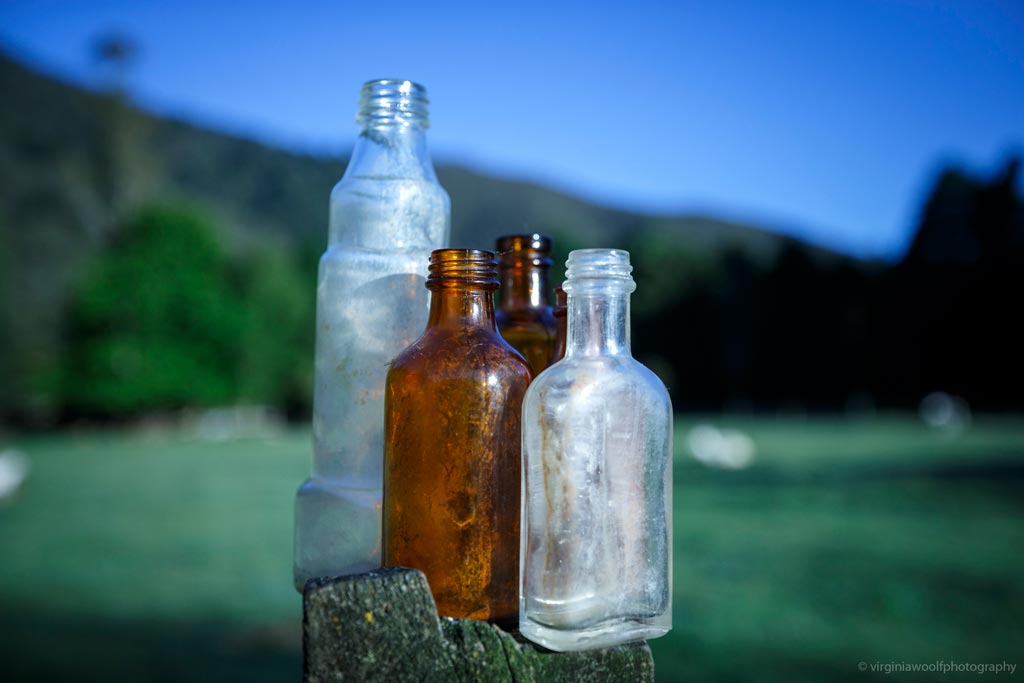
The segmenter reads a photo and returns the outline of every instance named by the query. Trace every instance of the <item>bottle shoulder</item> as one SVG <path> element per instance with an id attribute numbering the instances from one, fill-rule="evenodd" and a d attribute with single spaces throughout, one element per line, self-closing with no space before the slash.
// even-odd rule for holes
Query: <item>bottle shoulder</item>
<path id="1" fill-rule="evenodd" d="M 525 359 L 496 332 L 482 327 L 431 327 L 426 329 L 422 335 L 398 355 L 391 363 L 392 372 L 410 374 L 437 379 L 453 378 L 485 374 L 512 379 L 518 378 L 527 384 L 531 378 L 529 366 Z"/>
<path id="2" fill-rule="evenodd" d="M 531 386 L 527 398 L 547 394 L 560 395 L 567 398 L 585 395 L 604 394 L 610 396 L 621 395 L 642 396 L 646 402 L 662 405 L 671 412 L 671 401 L 666 387 L 659 377 L 651 370 L 629 355 L 595 356 L 569 355 L 550 366 L 537 376 Z"/>
<path id="3" fill-rule="evenodd" d="M 448 240 L 450 229 L 450 200 L 446 191 L 433 178 L 382 177 L 372 176 L 346 176 L 332 189 L 329 213 L 329 242 L 338 245 L 349 245 L 380 250 L 413 247 L 441 248 Z"/>
<path id="4" fill-rule="evenodd" d="M 446 206 L 450 205 L 450 197 L 445 189 L 434 176 L 420 175 L 388 175 L 346 174 L 333 187 L 330 194 L 331 204 L 370 201 L 380 201 L 382 197 L 392 201 L 406 202 L 421 201 L 425 198 L 437 201 Z"/>

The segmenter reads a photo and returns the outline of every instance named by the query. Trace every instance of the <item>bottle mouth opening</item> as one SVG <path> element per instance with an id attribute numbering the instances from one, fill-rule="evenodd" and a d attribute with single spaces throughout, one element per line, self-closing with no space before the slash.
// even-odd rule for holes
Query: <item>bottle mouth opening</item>
<path id="1" fill-rule="evenodd" d="M 498 288 L 499 284 L 497 277 L 497 263 L 494 252 L 487 250 L 452 248 L 433 250 L 428 269 L 427 287 L 433 289 L 449 286 L 469 286 L 493 290 Z"/>
<path id="2" fill-rule="evenodd" d="M 429 127 L 428 107 L 429 103 L 424 86 L 409 80 L 395 79 L 378 79 L 365 82 L 360 91 L 359 109 L 356 118 L 357 123 L 363 128 L 377 128 L 398 126 L 425 129 Z"/>
<path id="3" fill-rule="evenodd" d="M 631 274 L 633 269 L 631 265 L 629 252 L 621 249 L 583 249 L 570 252 L 566 265 L 566 280 L 563 284 L 563 288 L 568 294 L 582 287 L 589 289 L 595 287 L 616 287 L 632 293 L 636 286 Z"/>
<path id="4" fill-rule="evenodd" d="M 538 233 L 515 234 L 499 237 L 496 242 L 496 247 L 501 265 L 505 266 L 528 265 L 550 267 L 553 263 L 550 254 L 552 247 L 552 240 L 549 236 Z"/>

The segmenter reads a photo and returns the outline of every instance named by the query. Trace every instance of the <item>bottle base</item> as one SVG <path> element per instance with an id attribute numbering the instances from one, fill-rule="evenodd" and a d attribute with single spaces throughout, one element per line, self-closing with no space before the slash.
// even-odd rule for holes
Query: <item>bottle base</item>
<path id="1" fill-rule="evenodd" d="M 381 490 L 366 490 L 332 487 L 328 483 L 310 479 L 298 491 L 295 502 L 294 586 L 301 593 L 308 579 L 363 573 L 380 567 L 381 519 L 380 504 Z"/>
<path id="2" fill-rule="evenodd" d="M 569 630 L 549 627 L 523 618 L 520 622 L 520 633 L 531 641 L 550 650 L 562 652 L 596 649 L 636 641 L 652 639 L 665 635 L 671 628 L 654 624 L 648 621 L 633 619 L 621 619 L 603 622 L 590 628 Z"/>

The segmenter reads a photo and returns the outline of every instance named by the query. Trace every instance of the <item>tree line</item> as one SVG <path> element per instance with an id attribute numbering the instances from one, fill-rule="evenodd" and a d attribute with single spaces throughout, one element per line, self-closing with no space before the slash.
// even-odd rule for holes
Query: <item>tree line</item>
<path id="1" fill-rule="evenodd" d="M 1018 163 L 1013 161 L 999 177 L 986 182 L 952 170 L 942 175 L 925 206 L 917 235 L 906 257 L 897 264 L 865 264 L 837 256 L 824 258 L 791 241 L 769 262 L 758 261 L 741 249 L 729 249 L 718 256 L 676 245 L 665 235 L 645 234 L 625 246 L 633 252 L 640 284 L 634 307 L 634 351 L 667 381 L 677 408 L 687 410 L 837 410 L 915 406 L 927 392 L 940 390 L 963 396 L 975 407 L 999 410 L 1024 408 L 1018 389 L 1022 382 L 1021 275 L 1024 271 L 1024 207 L 1016 191 Z M 193 406 L 256 403 L 274 406 L 298 418 L 308 414 L 311 400 L 316 264 L 283 242 L 261 241 L 230 249 L 215 226 L 195 210 L 168 205 L 147 206 L 118 228 L 87 269 L 67 311 L 64 355 L 54 387 L 64 416 L 118 417 Z"/>
<path id="2" fill-rule="evenodd" d="M 897 264 L 861 264 L 845 259 L 817 260 L 800 244 L 789 243 L 771 265 L 757 264 L 741 251 L 728 251 L 714 269 L 671 292 L 664 304 L 636 319 L 634 349 L 666 369 L 677 409 L 832 410 L 915 407 L 930 392 L 943 391 L 965 398 L 973 407 L 989 410 L 1024 409 L 1024 333 L 1020 322 L 1024 291 L 1024 204 L 1019 195 L 1019 160 L 1013 158 L 995 178 L 986 181 L 952 168 L 942 174 L 925 204 L 914 240 L 906 256 Z M 663 251 L 667 270 L 675 257 Z"/>

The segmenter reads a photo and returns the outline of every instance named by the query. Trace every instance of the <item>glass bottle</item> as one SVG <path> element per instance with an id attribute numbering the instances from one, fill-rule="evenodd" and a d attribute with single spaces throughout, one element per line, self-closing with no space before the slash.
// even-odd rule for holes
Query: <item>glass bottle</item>
<path id="1" fill-rule="evenodd" d="M 499 256 L 499 270 L 501 285 L 499 292 L 500 301 L 496 316 L 497 325 L 503 337 L 526 358 L 535 373 L 539 373 L 548 366 L 553 351 L 555 328 L 549 297 L 548 270 L 552 262 L 550 256 L 552 242 L 550 237 L 535 233 L 503 236 L 497 240 L 496 246 Z"/>
<path id="2" fill-rule="evenodd" d="M 551 311 L 556 323 L 556 327 L 555 340 L 552 355 L 548 365 L 553 364 L 562 359 L 565 354 L 567 337 L 567 296 L 562 286 L 555 287 L 556 304 Z"/>
<path id="3" fill-rule="evenodd" d="M 535 378 L 523 403 L 524 502 L 522 528 L 520 630 L 525 637 L 550 649 L 561 651 L 588 649 L 663 635 L 671 628 L 671 494 L 672 412 L 667 390 L 657 376 L 630 356 L 629 295 L 635 288 L 627 251 L 589 248 L 570 252 L 564 288 L 568 296 L 568 338 L 565 358 Z"/>
<path id="4" fill-rule="evenodd" d="M 294 578 L 300 592 L 308 578 L 362 572 L 380 566 L 384 386 L 388 363 L 420 333 L 427 320 L 429 301 L 423 285 L 430 251 L 447 244 L 450 227 L 450 197 L 438 183 L 426 143 L 428 101 L 423 87 L 408 80 L 375 80 L 363 85 L 357 119 L 361 131 L 344 176 L 331 192 L 329 242 L 318 269 L 312 475 L 299 490 L 296 498 Z"/>
<path id="5" fill-rule="evenodd" d="M 498 286 L 494 254 L 488 250 L 446 249 L 432 253 L 427 287 L 431 290 L 430 318 L 424 334 L 394 360 L 387 376 L 385 407 L 384 564 L 416 567 L 425 573 L 441 616 L 480 619 L 515 626 L 518 612 L 518 567 L 521 476 L 520 409 L 532 373 L 524 358 L 499 335 L 495 323 L 493 293 Z"/>

